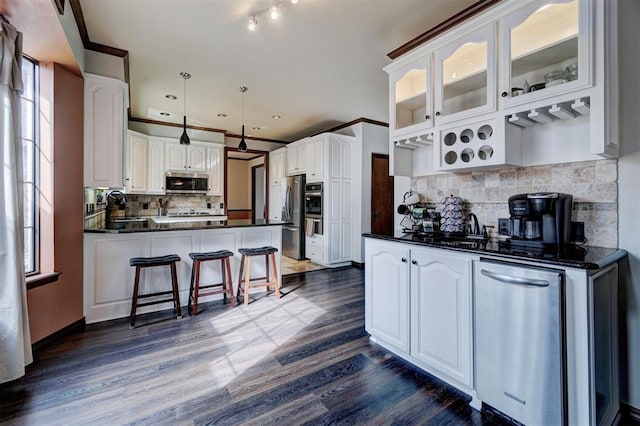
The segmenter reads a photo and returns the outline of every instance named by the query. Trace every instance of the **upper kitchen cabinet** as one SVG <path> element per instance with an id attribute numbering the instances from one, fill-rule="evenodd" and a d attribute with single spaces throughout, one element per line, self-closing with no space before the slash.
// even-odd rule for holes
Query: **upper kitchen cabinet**
<path id="1" fill-rule="evenodd" d="M 125 151 L 125 158 L 124 162 L 125 166 L 125 191 L 128 193 L 144 193 L 148 190 L 149 168 L 149 139 L 146 135 L 133 132 L 129 132 Z"/>
<path id="2" fill-rule="evenodd" d="M 288 148 L 280 148 L 269 153 L 269 180 L 271 185 L 280 185 L 283 183 L 285 176 L 285 156 Z"/>
<path id="3" fill-rule="evenodd" d="M 193 172 L 207 172 L 207 150 L 206 145 L 200 145 L 194 144 L 186 145 L 182 145 L 175 141 L 169 141 L 165 143 L 165 169 L 167 170 L 180 171 L 178 170 Z"/>
<path id="4" fill-rule="evenodd" d="M 309 139 L 306 143 L 306 147 L 305 151 L 306 157 L 305 163 L 306 167 L 306 182 L 309 183 L 323 182 L 324 178 L 325 158 L 326 136 L 320 135 Z"/>
<path id="5" fill-rule="evenodd" d="M 390 81 L 389 88 L 390 110 L 390 133 L 392 137 L 410 134 L 418 134 L 422 131 L 433 126 L 432 105 L 433 101 L 432 84 L 431 55 L 425 55 L 398 69 L 391 71 L 389 77 Z"/>
<path id="6" fill-rule="evenodd" d="M 307 146 L 306 139 L 297 141 L 287 145 L 286 158 L 286 164 L 287 176 L 297 175 L 306 173 L 306 150 Z"/>
<path id="7" fill-rule="evenodd" d="M 437 124 L 441 124 L 470 117 L 495 110 L 495 82 L 496 78 L 495 25 L 490 25 L 473 32 L 440 49 L 435 52 L 435 119 Z"/>
<path id="8" fill-rule="evenodd" d="M 85 73 L 84 78 L 84 185 L 88 187 L 123 187 L 123 148 L 126 131 L 128 100 L 127 84 L 119 80 Z"/>
<path id="9" fill-rule="evenodd" d="M 207 155 L 207 171 L 209 175 L 209 186 L 208 195 L 222 195 L 223 171 L 223 163 L 222 159 L 223 153 L 223 145 L 218 145 L 210 144 L 206 147 Z"/>
<path id="10" fill-rule="evenodd" d="M 503 51 L 501 57 L 502 61 L 500 94 L 505 106 L 526 103 L 536 99 L 545 98 L 591 85 L 591 44 L 592 30 L 590 0 L 537 0 L 505 16 L 501 22 L 502 34 L 501 43 Z"/>

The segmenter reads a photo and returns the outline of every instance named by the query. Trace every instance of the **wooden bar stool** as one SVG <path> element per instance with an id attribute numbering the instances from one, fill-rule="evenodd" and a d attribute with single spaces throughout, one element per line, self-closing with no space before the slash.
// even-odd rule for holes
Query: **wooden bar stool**
<path id="1" fill-rule="evenodd" d="M 136 266 L 131 308 L 130 323 L 130 329 L 135 327 L 136 310 L 139 307 L 151 305 L 172 301 L 174 305 L 174 311 L 177 315 L 177 319 L 182 318 L 179 298 L 178 283 L 176 269 L 176 263 L 181 260 L 179 256 L 175 254 L 170 255 L 154 257 L 138 257 L 130 259 L 130 266 Z M 155 292 L 153 293 L 139 294 L 139 286 L 140 272 L 142 268 L 162 266 L 170 265 L 171 271 L 171 281 L 172 289 L 168 291 Z M 172 294 L 172 298 L 164 298 L 142 303 L 138 303 L 138 299 L 143 299 L 166 295 Z"/>
<path id="2" fill-rule="evenodd" d="M 193 260 L 189 293 L 188 310 L 190 314 L 197 315 L 198 311 L 198 297 L 212 295 L 223 293 L 225 302 L 228 294 L 230 298 L 232 307 L 236 306 L 233 288 L 229 258 L 233 256 L 233 252 L 226 250 L 203 253 L 189 253 L 189 257 Z M 221 260 L 221 267 L 222 283 L 211 284 L 200 286 L 200 277 L 201 263 L 213 260 Z M 208 289 L 215 288 L 217 289 L 204 292 L 199 291 L 202 289 Z"/>
<path id="3" fill-rule="evenodd" d="M 275 254 L 279 249 L 269 246 L 257 248 L 241 248 L 237 250 L 242 254 L 238 282 L 238 290 L 237 294 L 240 298 L 240 289 L 244 294 L 244 304 L 249 304 L 249 294 L 250 288 L 259 287 L 265 287 L 269 290 L 269 286 L 274 285 L 276 295 L 279 299 L 281 296 L 278 280 Z M 250 274 L 251 258 L 254 256 L 265 256 L 266 277 L 250 278 Z M 270 274 L 269 261 L 270 259 L 273 267 L 273 276 L 270 280 Z M 252 281 L 258 281 L 265 280 L 265 282 L 251 284 Z M 242 279 L 243 271 L 245 274 L 244 285 Z M 247 262 L 246 271 L 245 268 L 245 258 Z"/>

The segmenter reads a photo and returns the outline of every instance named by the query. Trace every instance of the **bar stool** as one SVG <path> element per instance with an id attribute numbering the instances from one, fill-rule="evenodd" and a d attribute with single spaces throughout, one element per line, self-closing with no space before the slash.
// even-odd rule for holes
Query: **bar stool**
<path id="1" fill-rule="evenodd" d="M 237 250 L 242 254 L 241 263 L 239 272 L 237 297 L 240 297 L 240 289 L 244 294 L 244 303 L 246 306 L 249 302 L 249 294 L 250 288 L 259 287 L 265 287 L 269 290 L 269 286 L 274 285 L 277 298 L 281 297 L 277 275 L 277 270 L 275 254 L 279 249 L 269 246 L 265 246 L 258 248 L 241 248 Z M 254 256 L 265 256 L 266 277 L 250 278 L 250 272 L 251 258 Z M 270 259 L 273 267 L 273 275 L 272 280 L 269 279 L 270 271 L 269 264 Z M 265 282 L 251 284 L 252 281 L 257 281 L 259 280 L 265 280 Z M 243 271 L 245 273 L 244 286 L 242 280 Z M 244 267 L 245 258 L 247 262 L 246 271 Z"/>
<path id="2" fill-rule="evenodd" d="M 170 255 L 154 257 L 136 257 L 130 259 L 130 266 L 136 266 L 131 308 L 130 323 L 130 329 L 135 328 L 136 311 L 138 307 L 152 305 L 172 301 L 174 304 L 174 312 L 177 313 L 177 319 L 182 318 L 179 298 L 177 274 L 176 271 L 176 263 L 181 260 L 179 256 L 175 254 Z M 171 271 L 171 280 L 172 290 L 142 294 L 138 294 L 139 290 L 139 286 L 140 272 L 142 268 L 162 266 L 170 265 Z M 138 303 L 138 299 L 150 298 L 170 294 L 172 298 L 165 298 L 142 303 Z"/>
<path id="3" fill-rule="evenodd" d="M 236 306 L 233 288 L 229 258 L 233 256 L 232 252 L 228 250 L 222 250 L 218 251 L 201 253 L 189 253 L 189 257 L 193 260 L 189 293 L 188 310 L 190 314 L 197 315 L 198 309 L 198 297 L 212 295 L 222 293 L 225 301 L 228 294 L 231 300 L 231 306 Z M 200 286 L 200 277 L 201 263 L 213 260 L 221 260 L 221 265 L 222 283 L 211 284 Z M 204 292 L 199 291 L 202 289 L 215 288 L 222 287 L 217 289 Z"/>

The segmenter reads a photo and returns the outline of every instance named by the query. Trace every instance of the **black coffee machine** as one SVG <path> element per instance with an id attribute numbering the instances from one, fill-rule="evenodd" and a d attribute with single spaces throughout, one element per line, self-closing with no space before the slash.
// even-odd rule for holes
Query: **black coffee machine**
<path id="1" fill-rule="evenodd" d="M 511 196 L 508 201 L 510 216 L 510 242 L 514 245 L 523 245 L 540 247 L 563 246 L 571 243 L 571 229 L 572 195 L 568 194 L 549 192 L 521 194 Z"/>

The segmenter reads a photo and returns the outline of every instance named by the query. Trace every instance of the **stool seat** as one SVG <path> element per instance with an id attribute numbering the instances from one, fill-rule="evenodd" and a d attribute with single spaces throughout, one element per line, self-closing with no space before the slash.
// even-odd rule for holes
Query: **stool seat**
<path id="1" fill-rule="evenodd" d="M 136 257 L 130 259 L 130 266 L 159 266 L 168 265 L 174 262 L 179 262 L 180 258 L 178 255 L 173 254 L 169 255 L 153 257 Z"/>
<path id="2" fill-rule="evenodd" d="M 226 250 L 219 250 L 219 251 L 200 253 L 189 253 L 189 257 L 193 260 L 205 261 L 222 259 L 233 256 L 233 252 Z"/>
<path id="3" fill-rule="evenodd" d="M 245 256 L 266 255 L 274 253 L 278 251 L 278 249 L 274 247 L 270 246 L 263 246 L 265 247 L 253 248 L 239 248 L 238 251 L 239 251 L 241 255 Z"/>

